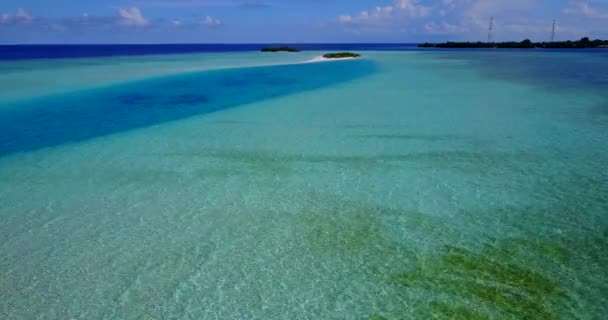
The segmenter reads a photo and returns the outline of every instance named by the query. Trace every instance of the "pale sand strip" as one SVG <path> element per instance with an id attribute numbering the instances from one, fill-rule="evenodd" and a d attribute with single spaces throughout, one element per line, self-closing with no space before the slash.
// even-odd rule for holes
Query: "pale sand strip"
<path id="1" fill-rule="evenodd" d="M 335 60 L 346 60 L 355 59 L 354 57 L 336 58 L 326 58 L 322 56 L 318 56 L 309 60 L 307 60 L 301 63 L 308 63 L 325 62 Z"/>

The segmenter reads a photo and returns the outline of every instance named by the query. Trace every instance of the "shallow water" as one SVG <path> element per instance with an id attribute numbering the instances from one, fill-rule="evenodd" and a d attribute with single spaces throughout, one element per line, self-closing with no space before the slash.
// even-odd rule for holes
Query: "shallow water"
<path id="1" fill-rule="evenodd" d="M 2 105 L 2 155 L 0 159 L 0 317 L 4 319 L 390 319 L 599 319 L 607 312 L 608 272 L 608 120 L 604 115 L 606 59 L 596 53 L 514 53 L 470 52 L 369 52 L 365 60 L 193 73 L 29 99 L 27 93 Z M 39 85 L 47 92 L 64 91 L 63 86 Z M 563 68 L 564 62 L 577 58 L 576 69 Z M 550 75 L 537 70 L 547 70 L 561 70 Z"/>
<path id="2" fill-rule="evenodd" d="M 96 137 L 208 113 L 215 112 L 245 104 L 298 92 L 312 90 L 334 83 L 355 79 L 372 72 L 374 67 L 373 62 L 369 60 L 347 62 L 339 61 L 332 63 L 299 64 L 231 69 L 224 69 L 170 76 L 72 93 L 51 96 L 14 104 L 0 109 L 0 155 L 89 139 Z"/>
<path id="3" fill-rule="evenodd" d="M 291 63 L 304 61 L 321 54 L 317 52 L 306 52 L 290 54 L 271 54 L 234 52 L 236 53 L 220 53 L 131 56 L 120 56 L 104 58 L 44 59 L 8 61 L 0 59 L 0 103 L 4 104 L 22 100 L 24 98 L 38 97 L 63 93 L 70 93 L 74 91 L 136 80 L 142 80 L 154 77 L 190 72 L 219 69 L 234 67 L 245 67 Z"/>

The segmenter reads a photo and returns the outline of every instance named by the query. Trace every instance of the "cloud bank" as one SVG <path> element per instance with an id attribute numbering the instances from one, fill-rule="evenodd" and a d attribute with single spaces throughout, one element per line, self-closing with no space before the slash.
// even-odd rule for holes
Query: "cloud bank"
<path id="1" fill-rule="evenodd" d="M 557 20 L 557 39 L 573 39 L 585 36 L 608 39 L 608 1 L 604 0 L 366 0 L 346 2 L 337 1 L 269 0 L 260 1 L 252 0 L 133 0 L 130 6 L 109 7 L 106 15 L 90 14 L 59 18 L 47 17 L 27 8 L 14 9 L 13 13 L 0 11 L 0 43 L 29 42 L 248 42 L 280 42 L 284 40 L 294 42 L 410 42 L 464 40 L 481 41 L 486 40 L 490 18 L 494 19 L 494 39 L 498 41 L 530 39 L 543 41 L 550 38 L 553 19 Z"/>
<path id="2" fill-rule="evenodd" d="M 365 37 L 366 35 L 399 34 L 405 37 L 413 34 L 417 38 L 460 40 L 483 40 L 488 32 L 490 19 L 494 19 L 494 31 L 497 40 L 520 40 L 526 37 L 544 41 L 550 36 L 553 19 L 558 20 L 558 37 L 562 39 L 571 39 L 584 36 L 608 37 L 608 2 L 604 1 L 566 0 L 437 0 L 394 0 L 390 6 L 379 6 L 356 13 L 343 13 L 336 16 L 335 21 L 345 31 Z"/>

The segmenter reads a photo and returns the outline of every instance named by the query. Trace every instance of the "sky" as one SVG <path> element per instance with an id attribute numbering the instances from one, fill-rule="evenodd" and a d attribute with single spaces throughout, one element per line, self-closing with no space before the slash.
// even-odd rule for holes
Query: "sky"
<path id="1" fill-rule="evenodd" d="M 498 41 L 531 39 L 535 41 L 550 40 L 553 20 L 556 20 L 556 40 L 577 39 L 584 37 L 608 39 L 608 0 L 85 0 L 0 0 L 0 44 L 27 43 L 266 43 L 383 42 L 409 43 L 447 41 L 486 41 L 490 19 L 494 18 L 493 39 Z"/>

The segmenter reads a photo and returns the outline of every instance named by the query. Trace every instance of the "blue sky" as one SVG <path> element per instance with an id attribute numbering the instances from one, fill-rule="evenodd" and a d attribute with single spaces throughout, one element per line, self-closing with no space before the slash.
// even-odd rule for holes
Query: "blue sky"
<path id="1" fill-rule="evenodd" d="M 549 40 L 552 20 L 557 19 L 557 39 L 577 39 L 583 36 L 608 39 L 608 0 L 86 0 L 1 0 L 0 5 L 0 43 L 173 43 L 178 42 L 201 43 L 286 42 L 408 42 L 486 39 L 490 16 L 495 18 L 495 40 L 519 40 L 526 38 L 537 40 Z"/>

